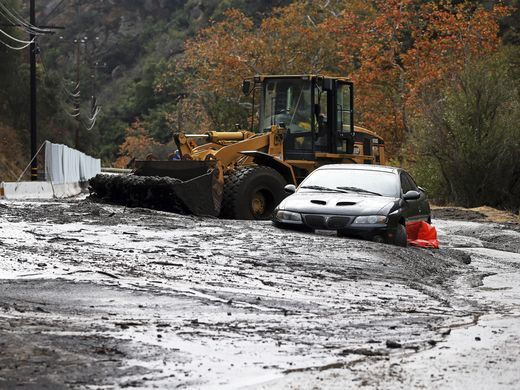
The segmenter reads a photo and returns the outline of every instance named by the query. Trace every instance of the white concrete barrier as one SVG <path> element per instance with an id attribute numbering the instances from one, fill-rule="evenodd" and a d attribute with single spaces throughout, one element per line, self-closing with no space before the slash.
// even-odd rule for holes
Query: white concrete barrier
<path id="1" fill-rule="evenodd" d="M 65 198 L 73 196 L 75 196 L 81 193 L 82 189 L 80 184 L 78 183 L 68 183 L 64 184 L 53 184 L 53 190 L 55 199 L 56 198 Z"/>
<path id="2" fill-rule="evenodd" d="M 82 187 L 80 183 L 54 184 L 50 182 L 23 182 L 13 183 L 5 182 L 0 184 L 0 198 L 4 198 L 10 200 L 35 200 L 42 199 L 65 198 L 79 195 L 82 191 Z"/>
<path id="3" fill-rule="evenodd" d="M 0 184 L 0 198 L 10 199 L 14 200 L 19 199 L 41 199 L 64 198 L 75 196 L 82 192 L 81 183 L 85 183 L 91 178 L 95 176 L 101 172 L 101 161 L 64 145 L 55 144 L 45 141 L 45 175 L 46 181 L 42 182 L 21 182 L 11 183 L 5 182 Z"/>
<path id="4" fill-rule="evenodd" d="M 20 182 L 14 183 L 4 182 L 3 184 L 2 182 L 3 196 L 6 199 L 14 200 L 31 199 L 52 199 L 54 196 L 54 192 L 52 186 L 50 182 Z"/>

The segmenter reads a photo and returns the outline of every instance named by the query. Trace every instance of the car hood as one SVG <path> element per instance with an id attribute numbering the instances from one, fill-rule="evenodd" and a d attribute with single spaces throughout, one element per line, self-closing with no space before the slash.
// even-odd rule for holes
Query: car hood
<path id="1" fill-rule="evenodd" d="M 284 199 L 279 206 L 280 209 L 304 213 L 315 214 L 324 214 L 347 215 L 357 216 L 358 215 L 386 215 L 396 207 L 400 199 L 398 198 L 379 196 L 369 196 L 351 193 L 321 192 L 298 192 Z"/>

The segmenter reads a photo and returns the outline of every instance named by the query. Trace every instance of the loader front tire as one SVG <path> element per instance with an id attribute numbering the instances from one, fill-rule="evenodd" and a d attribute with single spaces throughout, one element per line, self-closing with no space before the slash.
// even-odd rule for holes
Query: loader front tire
<path id="1" fill-rule="evenodd" d="M 275 208 L 287 195 L 284 190 L 287 181 L 275 170 L 269 167 L 263 166 L 252 166 L 237 169 L 227 176 L 224 185 L 224 193 L 222 205 L 221 217 L 229 219 L 256 220 L 265 220 L 270 219 Z"/>

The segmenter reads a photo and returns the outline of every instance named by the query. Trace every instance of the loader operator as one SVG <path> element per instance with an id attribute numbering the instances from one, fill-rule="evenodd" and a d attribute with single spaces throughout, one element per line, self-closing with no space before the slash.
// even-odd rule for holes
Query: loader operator
<path id="1" fill-rule="evenodd" d="M 328 92 L 320 90 L 316 88 L 314 93 L 315 99 L 314 105 L 315 135 L 315 143 L 314 143 L 316 151 L 327 151 L 328 133 L 328 115 L 327 108 Z"/>
<path id="2" fill-rule="evenodd" d="M 319 104 L 316 104 L 315 107 L 316 121 L 316 125 L 315 127 L 317 130 L 315 137 L 315 149 L 318 151 L 326 151 L 327 147 L 327 118 L 326 114 L 320 112 L 321 108 Z"/>
<path id="3" fill-rule="evenodd" d="M 273 124 L 285 124 L 290 134 L 306 132 L 310 132 L 311 128 L 310 117 L 311 108 L 310 95 L 310 88 L 296 81 L 288 80 L 279 81 L 273 80 L 268 83 L 266 90 L 266 110 L 262 128 L 267 129 Z"/>

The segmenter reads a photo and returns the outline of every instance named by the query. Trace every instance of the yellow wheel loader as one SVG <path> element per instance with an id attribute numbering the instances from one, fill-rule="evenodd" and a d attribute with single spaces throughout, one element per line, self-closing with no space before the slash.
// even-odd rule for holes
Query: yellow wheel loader
<path id="1" fill-rule="evenodd" d="M 315 75 L 294 75 L 288 76 L 259 76 L 243 81 L 243 92 L 247 95 L 253 95 L 253 110 L 255 90 L 261 97 L 258 121 L 260 125 L 255 129 L 226 132 L 210 132 L 203 134 L 188 134 L 180 133 L 173 135 L 179 150 L 167 160 L 136 161 L 133 174 L 116 176 L 99 175 L 90 181 L 90 189 L 93 196 L 130 207 L 145 207 L 188 214 L 236 219 L 268 219 L 277 205 L 285 196 L 284 187 L 288 184 L 298 185 L 311 171 L 320 166 L 332 163 L 385 164 L 384 141 L 374 132 L 354 126 L 354 85 L 348 79 Z"/>

